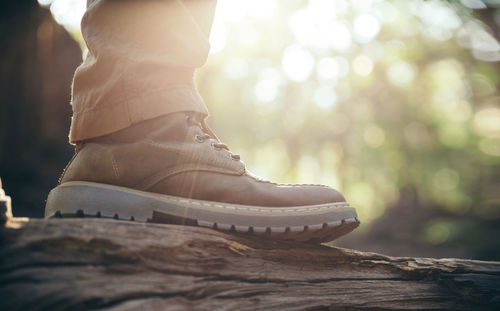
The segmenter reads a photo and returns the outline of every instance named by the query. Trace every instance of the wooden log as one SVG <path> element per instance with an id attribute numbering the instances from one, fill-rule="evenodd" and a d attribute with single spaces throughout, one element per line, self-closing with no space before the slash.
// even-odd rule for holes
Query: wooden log
<path id="1" fill-rule="evenodd" d="M 265 237 L 231 235 L 206 228 L 130 222 L 107 219 L 11 219 L 0 229 L 0 310 L 274 310 L 375 310 L 379 309 L 396 310 L 500 310 L 500 263 L 457 259 L 398 258 L 321 245 L 273 241 Z"/>

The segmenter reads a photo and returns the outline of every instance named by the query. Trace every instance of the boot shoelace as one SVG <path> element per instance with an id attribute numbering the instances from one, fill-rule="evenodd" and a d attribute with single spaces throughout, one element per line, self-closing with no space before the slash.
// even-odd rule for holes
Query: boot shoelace
<path id="1" fill-rule="evenodd" d="M 199 133 L 195 135 L 195 140 L 200 143 L 202 143 L 209 139 L 213 139 L 216 140 L 210 144 L 214 149 L 219 150 L 224 149 L 229 152 L 230 158 L 233 160 L 240 161 L 240 155 L 231 153 L 229 147 L 225 144 L 220 142 L 220 141 L 213 131 L 209 128 L 204 119 L 200 121 L 188 114 L 186 118 L 189 124 L 197 126 L 204 132 L 200 135 Z"/>

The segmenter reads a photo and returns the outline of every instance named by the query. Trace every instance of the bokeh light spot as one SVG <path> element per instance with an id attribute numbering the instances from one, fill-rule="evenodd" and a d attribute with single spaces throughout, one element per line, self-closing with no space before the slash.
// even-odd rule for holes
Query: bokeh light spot
<path id="1" fill-rule="evenodd" d="M 275 80 L 267 79 L 263 79 L 258 82 L 255 87 L 255 94 L 258 100 L 262 101 L 263 102 L 270 102 L 276 99 L 277 94 L 278 90 L 277 84 Z"/>
<path id="2" fill-rule="evenodd" d="M 327 80 L 330 79 L 334 79 L 339 77 L 339 67 L 337 62 L 334 58 L 328 57 L 319 60 L 317 64 L 317 73 L 319 78 Z"/>
<path id="3" fill-rule="evenodd" d="M 355 18 L 354 23 L 354 32 L 356 36 L 357 41 L 364 43 L 371 41 L 380 31 L 380 24 L 376 18 L 372 15 L 368 14 L 364 14 Z"/>
<path id="4" fill-rule="evenodd" d="M 246 61 L 239 58 L 232 58 L 226 63 L 225 68 L 225 73 L 228 78 L 233 79 L 241 79 L 245 78 L 248 74 L 249 68 L 248 69 L 248 64 Z"/>
<path id="5" fill-rule="evenodd" d="M 317 64 L 317 74 L 320 79 L 329 80 L 334 80 L 347 75 L 349 71 L 349 65 L 347 61 L 344 57 L 325 57 L 321 58 Z"/>
<path id="6" fill-rule="evenodd" d="M 474 117 L 474 128 L 477 133 L 482 136 L 491 137 L 495 137 L 500 138 L 500 108 L 494 107 L 489 108 L 485 108 L 477 112 Z"/>
<path id="7" fill-rule="evenodd" d="M 329 86 L 320 86 L 315 90 L 314 95 L 314 101 L 316 105 L 320 108 L 325 109 L 330 109 L 335 105 L 337 101 L 337 97 L 335 92 L 333 88 Z"/>
<path id="8" fill-rule="evenodd" d="M 373 69 L 373 63 L 371 59 L 369 57 L 365 56 L 357 56 L 353 62 L 353 69 L 358 75 L 365 76 L 369 76 Z"/>
<path id="9" fill-rule="evenodd" d="M 458 100 L 454 99 L 452 100 L 444 101 L 440 102 L 437 108 L 441 113 L 442 117 L 450 121 L 457 122 L 464 122 L 470 119 L 471 115 L 471 107 L 469 102 L 465 100 Z"/>
<path id="10" fill-rule="evenodd" d="M 496 138 L 484 138 L 479 141 L 479 149 L 484 153 L 488 155 L 500 157 L 500 139 Z"/>
<path id="11" fill-rule="evenodd" d="M 390 83 L 396 86 L 407 86 L 414 80 L 415 76 L 415 69 L 408 63 L 404 61 L 401 61 L 391 65 L 387 70 L 387 75 Z"/>
<path id="12" fill-rule="evenodd" d="M 438 136 L 440 141 L 446 146 L 453 148 L 460 148 L 464 147 L 467 143 L 468 137 L 468 132 L 466 128 L 457 124 L 449 123 L 440 127 L 438 131 Z"/>
<path id="13" fill-rule="evenodd" d="M 297 45 L 293 45 L 286 48 L 283 55 L 282 62 L 282 67 L 285 73 L 291 81 L 300 82 L 305 81 L 310 76 L 315 62 L 314 58 L 310 52 L 303 48 Z"/>
<path id="14" fill-rule="evenodd" d="M 351 47 L 352 43 L 352 37 L 351 33 L 345 24 L 341 22 L 338 22 L 333 25 L 332 26 L 330 30 L 333 35 L 334 33 L 334 37 L 332 38 L 331 47 L 339 51 L 345 51 L 349 49 Z"/>
<path id="15" fill-rule="evenodd" d="M 389 2 L 384 1 L 377 4 L 374 8 L 374 13 L 379 21 L 387 23 L 395 21 L 398 15 L 398 11 L 396 7 L 392 4 Z"/>

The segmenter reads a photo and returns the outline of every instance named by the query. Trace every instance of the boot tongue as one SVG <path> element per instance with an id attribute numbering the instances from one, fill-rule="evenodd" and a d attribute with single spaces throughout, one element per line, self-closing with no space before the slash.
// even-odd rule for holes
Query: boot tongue
<path id="1" fill-rule="evenodd" d="M 172 161 L 175 163 L 181 163 L 185 166 L 191 165 L 195 170 L 202 166 L 205 170 L 224 173 L 241 175 L 245 173 L 246 169 L 244 163 L 240 161 L 239 156 L 231 153 L 225 145 L 221 143 L 205 122 L 206 117 L 202 114 L 191 112 L 179 112 L 140 122 L 129 127 L 111 134 L 90 140 L 90 142 L 113 145 L 126 144 L 140 146 L 141 152 L 147 153 L 146 146 L 158 145 L 171 158 L 166 158 L 161 161 Z M 196 137 L 203 137 L 210 136 L 210 143 L 201 144 L 202 141 L 197 141 Z M 157 146 L 152 149 L 157 150 Z M 134 145 L 138 142 L 140 145 Z"/>
<path id="2" fill-rule="evenodd" d="M 195 112 L 191 112 L 186 115 L 186 117 L 189 123 L 199 126 L 201 130 L 205 133 L 209 135 L 214 139 L 220 142 L 220 140 L 208 125 L 206 121 L 206 120 L 208 116 L 201 113 Z"/>

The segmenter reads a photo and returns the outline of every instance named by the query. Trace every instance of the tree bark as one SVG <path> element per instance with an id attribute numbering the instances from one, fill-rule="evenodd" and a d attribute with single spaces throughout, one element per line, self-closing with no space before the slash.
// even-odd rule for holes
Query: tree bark
<path id="1" fill-rule="evenodd" d="M 500 263 L 457 259 L 398 258 L 321 245 L 275 241 L 265 237 L 234 235 L 198 227 L 131 222 L 106 219 L 38 219 L 16 218 L 0 228 L 0 295 L 2 310 L 265 310 L 332 310 L 437 310 L 442 309 L 465 310 L 500 310 Z"/>

